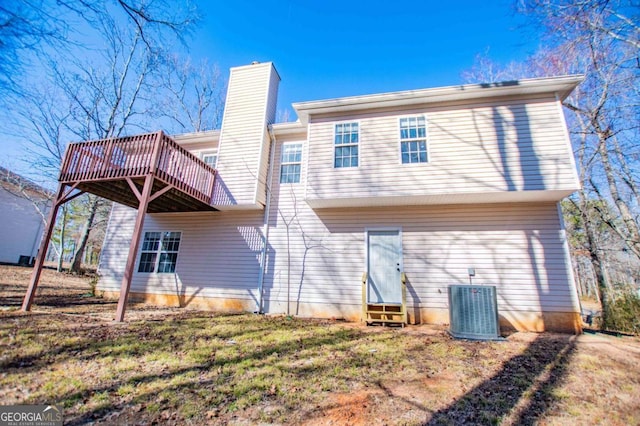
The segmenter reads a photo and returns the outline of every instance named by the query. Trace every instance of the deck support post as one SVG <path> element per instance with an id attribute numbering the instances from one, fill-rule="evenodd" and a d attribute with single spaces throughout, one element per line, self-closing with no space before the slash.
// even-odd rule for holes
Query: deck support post
<path id="1" fill-rule="evenodd" d="M 58 210 L 61 205 L 84 193 L 83 191 L 72 193 L 76 188 L 76 184 L 72 185 L 70 189 L 66 191 L 67 184 L 60 183 L 48 217 L 46 227 L 36 257 L 28 288 L 24 298 L 21 310 L 26 312 L 30 310 L 39 281 L 49 242 L 52 234 L 55 227 L 55 223 Z"/>
<path id="2" fill-rule="evenodd" d="M 129 249 L 127 261 L 121 286 L 115 321 L 120 323 L 124 320 L 126 305 L 133 275 L 133 270 L 135 265 L 135 261 L 139 245 L 141 233 L 143 228 L 145 216 L 151 196 L 151 192 L 153 188 L 154 176 L 150 174 L 146 176 L 143 189 L 139 197 L 135 194 L 139 200 L 139 204 L 132 239 Z"/>

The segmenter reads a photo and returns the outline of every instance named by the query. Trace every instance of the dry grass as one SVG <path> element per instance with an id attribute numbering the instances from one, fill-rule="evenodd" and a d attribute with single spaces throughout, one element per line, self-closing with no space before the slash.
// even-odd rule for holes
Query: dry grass
<path id="1" fill-rule="evenodd" d="M 512 334 L 505 342 L 474 342 L 451 340 L 444 328 L 421 326 L 393 329 L 332 322 L 245 315 L 222 315 L 206 312 L 131 306 L 126 324 L 112 324 L 115 303 L 87 296 L 88 280 L 45 271 L 42 288 L 32 314 L 17 312 L 31 270 L 0 266 L 0 404 L 54 403 L 63 405 L 67 424 L 257 424 L 625 424 L 640 424 L 640 341 L 636 338 L 600 335 Z"/>

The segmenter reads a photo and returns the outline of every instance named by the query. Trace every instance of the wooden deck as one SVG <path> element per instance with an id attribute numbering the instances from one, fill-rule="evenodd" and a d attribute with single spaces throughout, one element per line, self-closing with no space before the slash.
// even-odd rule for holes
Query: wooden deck
<path id="1" fill-rule="evenodd" d="M 67 149 L 60 173 L 59 180 L 62 184 L 73 185 L 79 190 L 98 195 L 107 199 L 135 208 L 139 206 L 139 197 L 134 190 L 141 195 L 147 175 L 154 176 L 151 194 L 157 194 L 149 203 L 147 213 L 202 211 L 216 210 L 211 204 L 215 178 L 215 170 L 179 145 L 172 139 L 161 131 L 155 133 L 70 144 Z"/>

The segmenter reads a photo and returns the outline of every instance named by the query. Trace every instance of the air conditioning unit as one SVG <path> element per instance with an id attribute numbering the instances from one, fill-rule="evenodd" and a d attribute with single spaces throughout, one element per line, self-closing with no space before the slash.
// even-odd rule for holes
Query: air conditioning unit
<path id="1" fill-rule="evenodd" d="M 468 285 L 450 285 L 448 289 L 450 324 L 450 334 L 454 337 L 459 338 L 483 340 L 500 340 L 500 335 L 497 304 L 496 286 Z"/>

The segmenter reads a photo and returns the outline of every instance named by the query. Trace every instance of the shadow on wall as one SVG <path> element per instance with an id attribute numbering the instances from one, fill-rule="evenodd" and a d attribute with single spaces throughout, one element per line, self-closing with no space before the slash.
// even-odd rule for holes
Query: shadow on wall
<path id="1" fill-rule="evenodd" d="M 241 300 L 251 300 L 253 310 L 257 310 L 259 301 L 258 286 L 258 279 L 264 240 L 262 230 L 257 226 L 246 223 L 242 225 L 233 226 L 233 231 L 226 233 L 219 241 L 215 232 L 207 234 L 206 229 L 200 229 L 197 235 L 187 233 L 186 237 L 205 239 L 208 249 L 199 253 L 198 263 L 201 269 L 197 271 L 187 268 L 180 268 L 180 253 L 178 257 L 178 265 L 173 275 L 176 294 L 180 307 L 188 307 L 206 288 L 223 289 L 229 289 L 234 293 L 227 296 L 218 296 L 219 306 L 222 310 L 239 311 L 247 310 L 247 306 Z M 207 281 L 210 285 L 192 284 L 203 280 Z M 268 245 L 267 254 L 273 249 Z M 244 292 L 245 296 L 238 296 L 239 292 Z M 271 261 L 268 255 L 267 262 Z M 252 278 L 247 278 L 247 273 Z M 190 243 L 196 245 L 195 241 Z"/>
<path id="2" fill-rule="evenodd" d="M 309 208 L 293 186 L 275 184 L 271 193 L 270 225 L 274 234 L 278 233 L 281 240 L 278 254 L 273 246 L 269 245 L 268 269 L 265 274 L 264 303 L 265 312 L 286 312 L 293 315 L 309 315 L 309 311 L 304 313 L 302 305 L 306 303 L 304 291 L 323 292 L 320 288 L 314 286 L 318 281 L 308 278 L 308 263 L 310 258 L 316 258 L 322 256 L 321 252 L 333 254 L 333 250 L 324 243 L 325 234 L 320 235 L 308 232 L 307 228 L 314 225 L 308 222 L 309 213 L 314 214 Z M 278 256 L 279 270 L 275 270 L 275 256 Z M 334 307 L 340 310 L 340 304 L 334 304 Z M 328 272 L 332 269 L 323 269 Z M 274 180 L 279 177 L 274 176 Z"/>
<path id="3" fill-rule="evenodd" d="M 409 308 L 409 300 L 406 301 L 407 305 L 407 309 L 408 319 L 410 323 L 417 324 L 421 324 L 421 315 L 420 313 L 421 299 L 411 281 L 411 278 L 405 272 L 406 279 L 405 283 L 407 292 L 411 301 L 412 306 L 413 307 Z"/>
<path id="4" fill-rule="evenodd" d="M 235 199 L 232 195 L 224 181 L 224 179 L 218 174 L 216 174 L 213 191 L 211 204 L 216 205 L 236 205 L 237 203 Z"/>
<path id="5" fill-rule="evenodd" d="M 175 273 L 137 273 L 140 251 L 136 254 L 136 261 L 131 289 L 133 296 L 166 305 L 184 307 L 201 304 L 205 308 L 235 311 L 254 311 L 258 303 L 258 281 L 263 245 L 263 236 L 260 227 L 263 212 L 210 212 L 148 215 L 144 231 L 163 231 L 174 230 L 182 232 Z M 121 232 L 114 232 L 112 237 L 109 262 L 102 262 L 102 275 L 107 279 L 104 290 L 119 292 L 126 256 L 114 256 L 118 249 L 130 245 L 130 239 L 123 236 Z"/>

